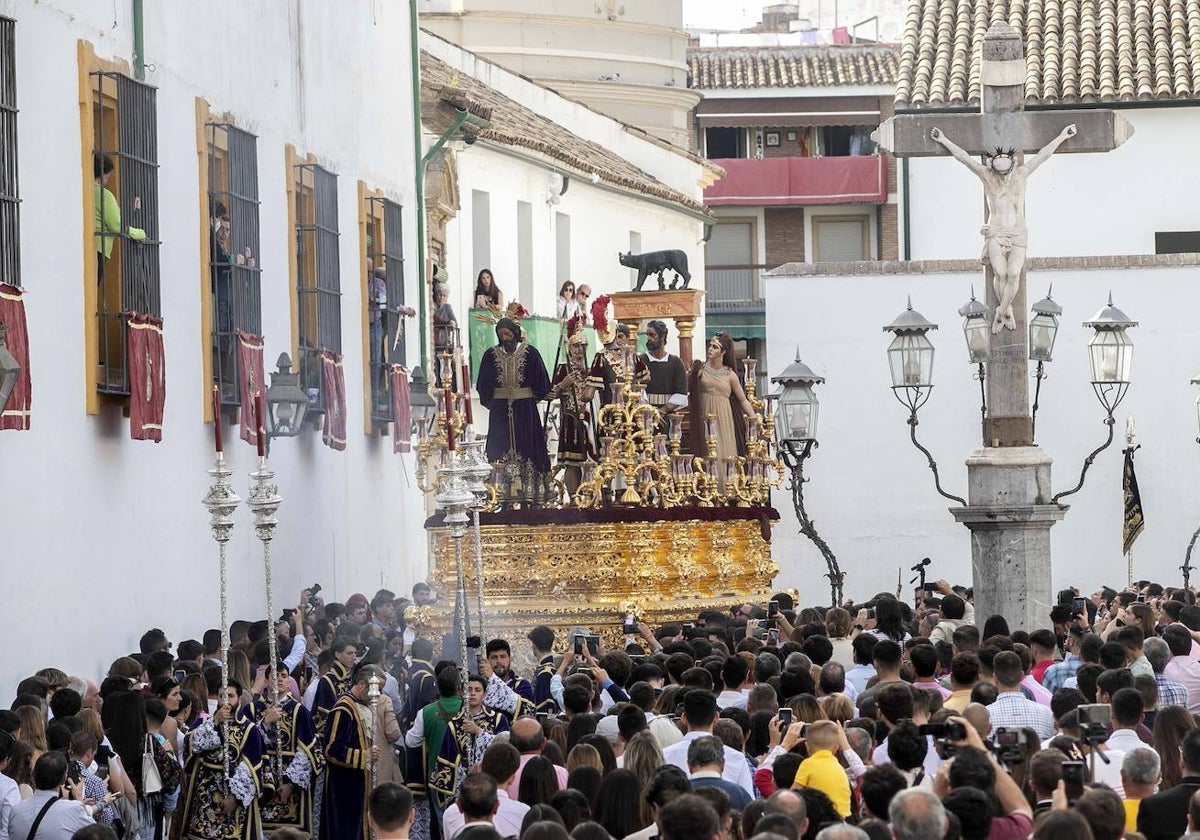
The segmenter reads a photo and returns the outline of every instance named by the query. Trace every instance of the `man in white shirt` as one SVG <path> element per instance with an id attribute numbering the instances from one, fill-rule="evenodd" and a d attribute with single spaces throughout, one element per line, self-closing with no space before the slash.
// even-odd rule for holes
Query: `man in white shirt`
<path id="1" fill-rule="evenodd" d="M 373 838 L 377 840 L 408 840 L 413 822 L 413 797 L 406 787 L 395 783 L 383 783 L 371 791 L 368 802 L 368 816 Z"/>
<path id="2" fill-rule="evenodd" d="M 470 824 L 487 823 L 493 825 L 502 836 L 519 835 L 522 823 L 530 807 L 510 798 L 506 788 L 521 765 L 521 754 L 509 743 L 492 743 L 483 754 L 479 772 L 468 776 L 461 788 L 456 801 L 447 808 L 443 817 L 443 837 L 452 840 Z"/>
<path id="3" fill-rule="evenodd" d="M 722 667 L 722 679 L 726 688 L 716 697 L 717 706 L 722 709 L 729 708 L 745 709 L 748 690 L 752 685 L 747 685 L 750 669 L 745 660 L 736 654 L 727 658 Z"/>
<path id="4" fill-rule="evenodd" d="M 688 729 L 682 740 L 664 749 L 664 760 L 688 773 L 687 754 L 691 742 L 703 736 L 713 734 L 713 726 L 719 714 L 715 696 L 712 692 L 701 689 L 692 689 L 685 694 L 683 702 L 684 712 L 683 719 Z M 750 796 L 754 798 L 753 778 L 744 755 L 728 746 L 724 746 L 726 762 L 722 772 L 722 778 L 740 785 Z"/>

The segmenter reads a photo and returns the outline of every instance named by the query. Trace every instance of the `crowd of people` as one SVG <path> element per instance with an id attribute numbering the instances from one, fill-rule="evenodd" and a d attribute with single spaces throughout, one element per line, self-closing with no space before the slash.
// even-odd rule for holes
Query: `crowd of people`
<path id="1" fill-rule="evenodd" d="M 434 597 L 425 583 L 403 599 L 388 590 L 327 605 L 307 589 L 277 623 L 234 621 L 227 650 L 217 629 L 175 644 L 156 628 L 142 635 L 138 652 L 116 659 L 100 683 L 48 667 L 21 681 L 10 710 L 0 711 L 0 840 L 281 838 L 597 840 L 1024 840 L 1175 840 L 1200 829 L 1200 613 L 1194 592 L 1143 582 L 1123 591 L 1061 592 L 1043 627 L 1011 629 L 1002 616 L 974 616 L 971 591 L 941 581 L 907 603 L 887 594 L 840 608 L 799 608 L 787 593 L 655 628 L 632 620 L 622 628 L 623 644 L 606 650 L 599 628 L 529 628 L 524 639 L 475 641 L 462 670 L 456 643 L 439 650 L 404 626 L 405 609 Z M 533 651 L 527 670 L 517 668 L 513 648 Z"/>

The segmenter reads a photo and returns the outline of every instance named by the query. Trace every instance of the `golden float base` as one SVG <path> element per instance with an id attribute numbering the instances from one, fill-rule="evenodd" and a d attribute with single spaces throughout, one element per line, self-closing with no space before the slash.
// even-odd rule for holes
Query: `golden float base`
<path id="1" fill-rule="evenodd" d="M 484 635 L 509 639 L 516 661 L 528 664 L 532 653 L 524 634 L 540 623 L 556 630 L 558 650 L 565 649 L 567 631 L 578 624 L 603 637 L 606 647 L 623 647 L 622 623 L 629 612 L 651 625 L 694 620 L 701 610 L 727 608 L 738 601 L 767 601 L 778 568 L 770 556 L 769 527 L 778 514 L 769 508 L 704 508 L 661 511 L 634 508 L 627 511 L 554 510 L 485 514 L 480 528 L 484 562 Z M 439 639 L 451 628 L 457 579 L 454 540 L 437 516 L 427 524 L 433 543 L 434 566 L 430 579 L 442 597 L 437 605 L 408 612 L 419 635 Z M 469 527 L 461 542 L 472 634 L 476 632 L 477 614 L 474 531 Z"/>

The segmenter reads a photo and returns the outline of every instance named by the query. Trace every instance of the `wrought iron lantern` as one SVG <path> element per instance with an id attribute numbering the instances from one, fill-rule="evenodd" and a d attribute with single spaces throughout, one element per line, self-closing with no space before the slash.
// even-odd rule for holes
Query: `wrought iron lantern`
<path id="1" fill-rule="evenodd" d="M 771 381 L 782 386 L 782 390 L 778 395 L 778 406 L 776 410 L 776 418 L 779 440 L 785 444 L 797 445 L 816 439 L 819 402 L 812 386 L 825 382 L 825 378 L 816 374 L 801 361 L 797 350 L 794 362 Z"/>
<path id="2" fill-rule="evenodd" d="M 939 328 L 913 309 L 910 297 L 906 309 L 889 325 L 882 329 L 895 335 L 888 349 L 888 354 L 893 391 L 899 401 L 914 411 L 928 399 L 929 391 L 932 387 L 932 372 L 934 357 L 934 347 L 927 337 L 927 332 Z"/>
<path id="3" fill-rule="evenodd" d="M 1094 334 L 1088 344 L 1093 388 L 1107 411 L 1111 414 L 1123 398 L 1130 385 L 1133 343 L 1127 332 L 1128 328 L 1134 327 L 1139 324 L 1113 305 L 1110 292 L 1108 304 L 1082 326 L 1093 328 Z"/>
<path id="4" fill-rule="evenodd" d="M 1032 305 L 1033 316 L 1029 324 L 1029 360 L 1044 363 L 1052 361 L 1053 350 L 1063 308 L 1051 298 L 1052 286 L 1045 298 Z"/>
<path id="5" fill-rule="evenodd" d="M 964 318 L 963 328 L 968 350 L 970 363 L 982 365 L 988 361 L 990 356 L 990 325 L 989 312 L 986 306 L 976 298 L 972 287 L 971 299 L 957 311 Z"/>
<path id="6" fill-rule="evenodd" d="M 309 407 L 309 401 L 305 392 L 299 385 L 299 375 L 291 370 L 292 361 L 289 355 L 285 352 L 278 357 L 276 371 L 271 373 L 271 383 L 265 394 L 267 429 L 269 438 L 284 437 L 294 437 L 299 434 Z"/>

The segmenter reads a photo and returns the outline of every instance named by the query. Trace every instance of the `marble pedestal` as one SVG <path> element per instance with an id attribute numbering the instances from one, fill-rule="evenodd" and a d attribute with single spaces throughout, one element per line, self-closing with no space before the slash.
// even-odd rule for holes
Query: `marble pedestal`
<path id="1" fill-rule="evenodd" d="M 974 601 L 978 625 L 994 614 L 1004 615 L 1011 629 L 1031 630 L 1049 625 L 1049 611 L 1054 602 L 1051 580 L 1050 527 L 1065 516 L 1067 507 L 1051 503 L 1051 459 L 1039 446 L 984 448 L 967 459 L 969 506 L 950 509 L 953 516 L 971 531 Z"/>

